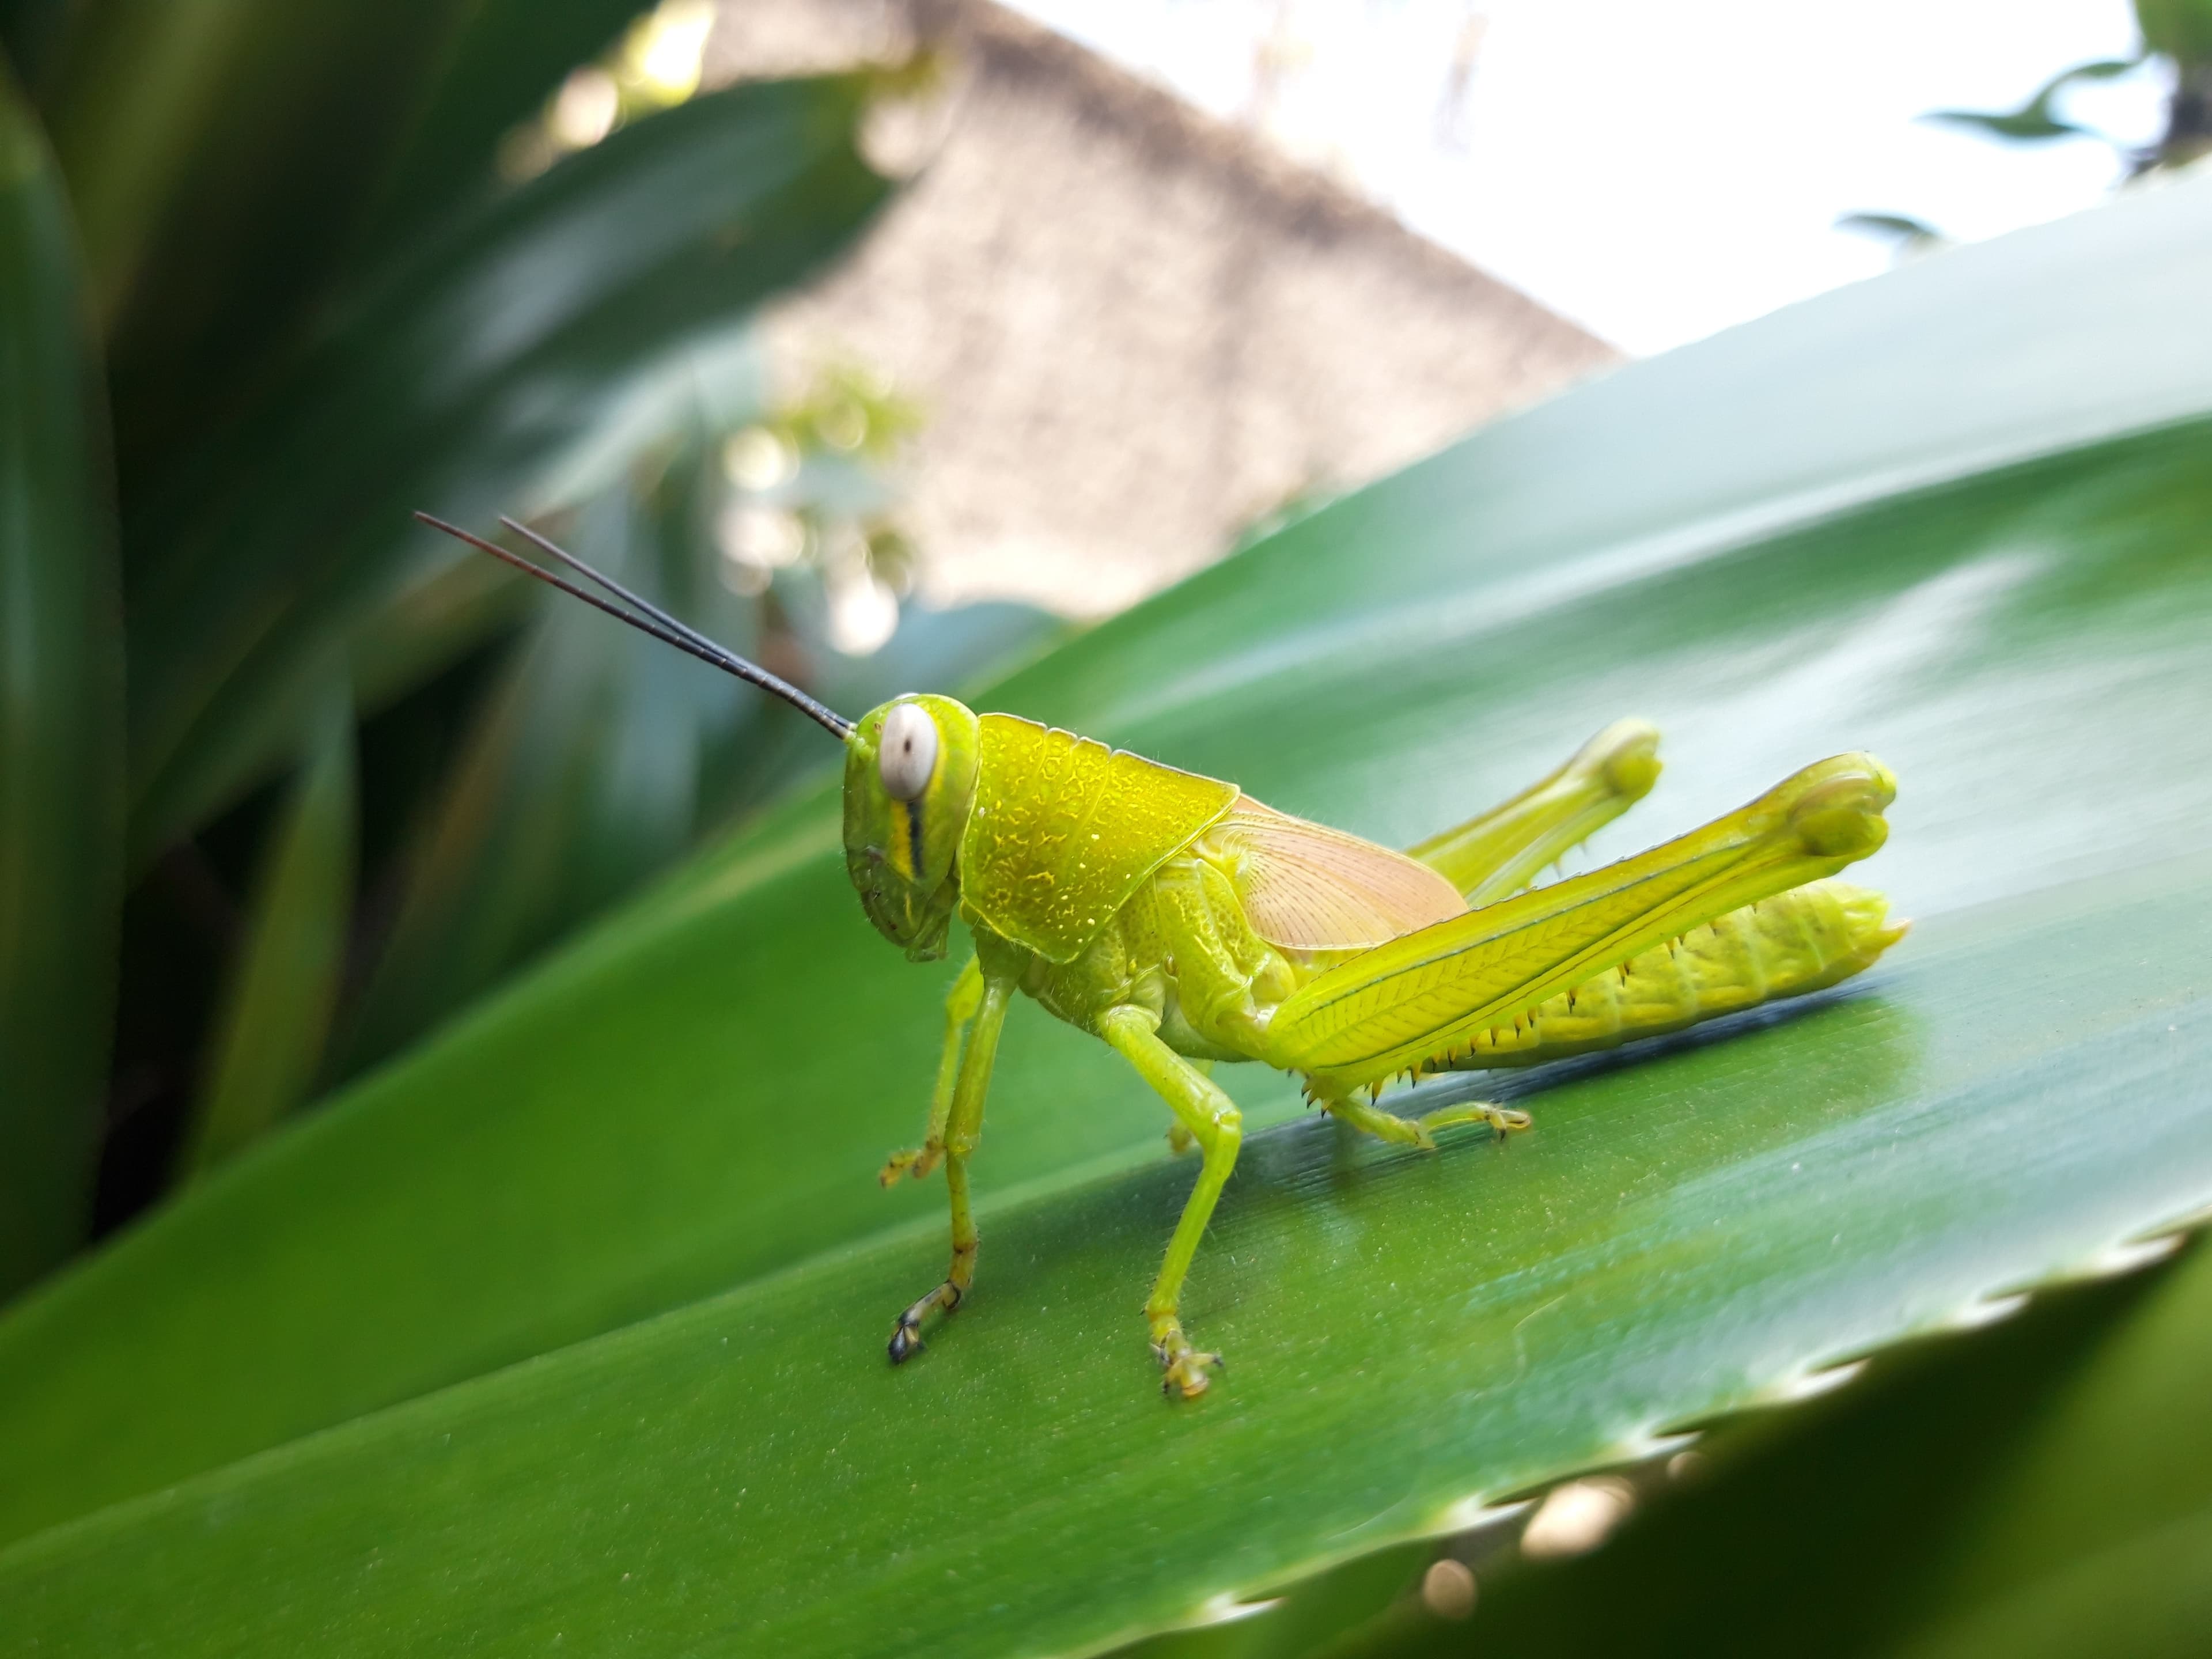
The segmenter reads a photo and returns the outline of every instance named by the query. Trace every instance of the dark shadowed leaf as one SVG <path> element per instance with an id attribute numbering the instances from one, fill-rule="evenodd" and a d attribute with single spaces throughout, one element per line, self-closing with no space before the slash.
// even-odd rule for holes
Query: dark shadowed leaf
<path id="1" fill-rule="evenodd" d="M 458 15 L 438 72 L 395 160 L 362 240 L 370 246 L 399 242 L 453 207 L 489 191 L 498 141 L 514 124 L 532 114 L 573 68 L 598 56 L 629 20 L 645 9 L 635 0 L 483 0 Z"/>
<path id="2" fill-rule="evenodd" d="M 364 997 L 344 1066 L 349 1072 L 388 1054 L 447 1017 L 554 939 L 678 856 L 699 829 L 715 762 L 761 713 L 757 692 L 580 605 L 544 606 L 459 757 L 410 864 L 405 901 Z M 714 554 L 692 477 L 707 459 L 695 443 L 641 501 L 621 489 L 598 498 L 575 517 L 576 538 L 610 574 L 677 610 L 739 651 L 751 651 L 751 605 L 722 591 L 712 574 Z"/>
<path id="3" fill-rule="evenodd" d="M 349 689 L 337 681 L 319 692 L 303 722 L 300 757 L 283 805 L 259 852 L 261 864 L 224 1005 L 212 1030 L 208 1068 L 184 1153 L 184 1173 L 200 1176 L 260 1135 L 307 1097 L 323 1063 L 325 1037 L 339 987 L 354 893 L 357 819 L 353 702 Z"/>
<path id="4" fill-rule="evenodd" d="M 159 401 L 160 410 L 140 408 L 125 446 L 126 463 L 149 447 L 147 427 L 173 438 L 178 420 L 201 418 L 291 336 L 303 306 L 321 295 L 438 58 L 447 33 L 466 8 L 457 0 L 393 0 L 379 7 L 289 6 L 282 0 L 204 0 L 182 6 L 155 0 L 108 0 L 70 9 L 40 95 L 84 226 L 89 280 L 100 316 L 111 327 L 123 406 Z"/>
<path id="5" fill-rule="evenodd" d="M 60 1260 L 82 1237 L 88 1218 L 90 1163 L 106 1062 L 121 860 L 121 644 L 105 417 L 95 353 L 90 344 L 67 209 L 42 133 L 0 63 L 0 1300 Z"/>
<path id="6" fill-rule="evenodd" d="M 1753 1656 L 1786 1650 L 1815 1659 L 1863 1655 L 2179 1656 L 2200 1651 L 2212 1602 L 2212 1442 L 2200 1402 L 2212 1354 L 2212 1256 L 2199 1249 L 2185 1265 L 2145 1281 L 2063 1290 L 2000 1328 L 1881 1360 L 1868 1380 L 1806 1412 L 1726 1426 L 1702 1451 L 1688 1481 L 1647 1483 L 1646 1510 L 1596 1553 L 1557 1566 L 1504 1564 L 1486 1585 L 1475 1621 L 1454 1628 L 1404 1601 L 1373 1621 L 1340 1659 L 1402 1659 L 1492 1652 L 1568 1659 L 1631 1651 Z"/>

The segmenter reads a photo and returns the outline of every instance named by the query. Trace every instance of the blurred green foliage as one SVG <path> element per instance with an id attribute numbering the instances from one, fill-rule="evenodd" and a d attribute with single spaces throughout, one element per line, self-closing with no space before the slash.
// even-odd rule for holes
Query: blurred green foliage
<path id="1" fill-rule="evenodd" d="M 2163 131 L 2149 147 L 2137 153 L 2106 137 L 2127 158 L 2132 175 L 2185 167 L 2212 153 L 2212 0 L 2135 0 L 2134 9 L 2142 43 L 2138 56 L 2125 59 L 2094 61 L 2060 71 L 2015 110 L 1996 112 L 1948 110 L 1932 112 L 1923 118 L 2006 142 L 2033 143 L 2080 137 L 2106 138 L 2097 130 L 2065 118 L 2057 111 L 2057 102 L 2068 89 L 2083 82 L 2111 80 L 2128 75 L 2154 60 L 2172 79 Z"/>
<path id="2" fill-rule="evenodd" d="M 805 769 L 805 752 L 732 684 L 545 609 L 525 583 L 415 526 L 416 507 L 472 523 L 520 511 L 580 538 L 637 580 L 811 684 L 962 673 L 1044 631 L 1031 612 L 941 617 L 898 602 L 910 581 L 890 477 L 918 412 L 848 365 L 779 391 L 744 332 L 757 304 L 837 256 L 890 191 L 858 151 L 860 123 L 899 70 L 697 91 L 709 8 L 695 0 L 432 0 L 300 7 L 262 0 L 9 0 L 0 28 L 16 78 L 0 86 L 0 356 L 9 715 L 0 748 L 0 1295 L 21 1286 L 190 1173 L 205 1171 L 307 1098 L 418 1037 L 734 816 L 760 805 Z M 788 538 L 767 563 L 739 544 L 747 512 Z M 789 464 L 747 485 L 734 463 L 765 442 Z"/>
<path id="3" fill-rule="evenodd" d="M 2127 181 L 2180 170 L 2212 154 L 2212 0 L 2135 0 L 2134 10 L 2142 44 L 2135 57 L 2083 63 L 2056 73 L 2016 109 L 1999 111 L 1947 109 L 1928 112 L 1920 119 L 2003 143 L 2032 144 L 2086 137 L 2109 144 L 2125 163 Z M 2170 80 L 2162 131 L 2151 145 L 2136 149 L 2090 125 L 2070 119 L 2060 109 L 2067 93 L 2081 84 L 2112 81 L 2141 73 L 2162 75 Z M 1949 240 L 1941 229 L 1911 216 L 1860 211 L 1838 217 L 1836 228 L 1888 242 L 1901 258 L 1946 247 Z"/>
<path id="4" fill-rule="evenodd" d="M 96 1106 L 106 1068 L 122 854 L 121 641 L 111 483 L 98 354 L 83 313 L 64 192 L 38 124 L 0 64 L 0 1298 L 63 1257 L 82 1235 Z"/>

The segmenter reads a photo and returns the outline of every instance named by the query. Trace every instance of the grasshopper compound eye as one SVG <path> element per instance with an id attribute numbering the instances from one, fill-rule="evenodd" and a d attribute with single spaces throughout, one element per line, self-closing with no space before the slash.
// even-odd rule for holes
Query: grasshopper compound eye
<path id="1" fill-rule="evenodd" d="M 939 738 L 934 721 L 921 705 L 907 702 L 896 704 L 884 717 L 878 748 L 879 775 L 886 792 L 894 799 L 908 801 L 919 798 L 929 784 L 938 754 Z"/>

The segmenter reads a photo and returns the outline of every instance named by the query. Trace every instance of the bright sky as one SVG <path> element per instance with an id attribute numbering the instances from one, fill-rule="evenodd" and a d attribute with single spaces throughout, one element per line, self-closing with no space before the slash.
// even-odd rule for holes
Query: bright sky
<path id="1" fill-rule="evenodd" d="M 1929 108 L 2011 109 L 2057 71 L 2088 59 L 2130 56 L 2136 40 L 2128 0 L 1012 0 L 1024 10 L 1229 118 L 1257 120 L 1293 154 L 1335 171 L 1421 231 L 1631 352 L 1654 353 L 1887 267 L 1885 246 L 1832 228 L 1854 210 L 1911 214 L 1960 239 L 1978 239 L 2093 205 L 2118 176 L 2112 150 L 2088 140 L 2008 147 L 1913 120 Z M 2157 133 L 2165 87 L 2154 70 L 2069 93 L 2060 112 L 2140 144 Z M 1470 65 L 1455 112 L 1448 96 L 1455 58 Z"/>

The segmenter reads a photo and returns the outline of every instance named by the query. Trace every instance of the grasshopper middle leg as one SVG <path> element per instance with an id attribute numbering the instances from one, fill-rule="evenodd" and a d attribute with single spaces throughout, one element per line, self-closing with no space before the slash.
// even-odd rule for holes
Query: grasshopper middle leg
<path id="1" fill-rule="evenodd" d="M 1526 1112 L 1487 1103 L 1469 1103 L 1440 1109 L 1417 1117 L 1407 1117 L 1387 1112 L 1374 1104 L 1352 1097 L 1322 1100 L 1322 1109 L 1351 1127 L 1393 1143 L 1435 1151 L 1434 1130 L 1478 1122 L 1487 1124 L 1501 1139 L 1509 1133 L 1530 1128 L 1533 1121 Z"/>

